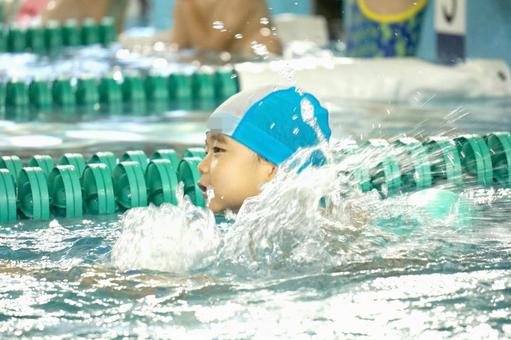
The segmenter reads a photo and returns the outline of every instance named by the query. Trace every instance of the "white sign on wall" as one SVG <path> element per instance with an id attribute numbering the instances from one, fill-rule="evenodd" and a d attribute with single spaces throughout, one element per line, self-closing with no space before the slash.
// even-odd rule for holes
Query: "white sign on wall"
<path id="1" fill-rule="evenodd" d="M 436 0 L 435 9 L 435 28 L 438 33 L 457 35 L 464 35 L 466 30 L 466 0 Z"/>

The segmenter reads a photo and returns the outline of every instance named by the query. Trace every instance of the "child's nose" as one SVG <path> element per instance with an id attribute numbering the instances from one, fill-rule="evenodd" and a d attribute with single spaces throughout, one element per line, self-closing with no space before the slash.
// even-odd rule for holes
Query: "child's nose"
<path id="1" fill-rule="evenodd" d="M 206 157 L 199 163 L 198 168 L 198 169 L 202 176 L 203 175 L 207 172 L 207 164 L 206 164 L 208 161 L 208 155 L 206 155 Z"/>

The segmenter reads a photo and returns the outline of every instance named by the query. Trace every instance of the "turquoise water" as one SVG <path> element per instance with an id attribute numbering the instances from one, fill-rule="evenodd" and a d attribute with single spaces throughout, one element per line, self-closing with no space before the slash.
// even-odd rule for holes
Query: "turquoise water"
<path id="1" fill-rule="evenodd" d="M 260 197 L 249 202 L 231 223 L 215 225 L 213 216 L 182 201 L 180 207 L 134 209 L 123 216 L 43 222 L 24 221 L 0 228 L 0 332 L 4 338 L 35 337 L 59 338 L 182 337 L 221 338 L 282 338 L 420 337 L 503 338 L 511 336 L 511 190 L 468 187 L 461 195 L 471 206 L 470 222 L 459 226 L 459 213 L 454 210 L 442 219 L 422 215 L 409 194 L 383 200 L 373 193 L 363 194 L 352 192 L 337 172 L 354 160 L 347 159 L 329 168 L 307 171 L 298 175 L 281 173 L 274 185 L 267 186 Z M 43 147 L 33 139 L 34 134 L 55 144 L 45 147 L 58 155 L 65 151 L 125 150 L 131 147 L 149 150 L 166 143 L 181 148 L 202 143 L 206 112 L 175 112 L 164 116 L 120 119 L 109 116 L 98 122 L 40 123 L 13 124 L 2 123 L 0 138 L 10 143 L 0 151 L 29 155 Z M 331 100 L 333 134 L 339 142 L 332 146 L 333 151 L 350 138 L 362 140 L 372 137 L 394 138 L 403 134 L 419 137 L 442 133 L 454 136 L 464 133 L 484 133 L 510 129 L 509 101 L 448 102 L 421 104 L 338 102 Z M 326 195 L 332 199 L 326 209 L 318 209 L 319 198 Z M 114 131 L 121 142 L 104 138 Z M 32 136 L 25 139 L 12 139 L 23 134 Z"/>

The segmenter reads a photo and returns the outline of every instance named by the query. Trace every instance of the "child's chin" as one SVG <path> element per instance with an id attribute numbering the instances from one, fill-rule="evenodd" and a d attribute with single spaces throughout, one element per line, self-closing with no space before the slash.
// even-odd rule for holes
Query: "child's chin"
<path id="1" fill-rule="evenodd" d="M 219 213 L 223 212 L 226 209 L 220 205 L 213 199 L 209 204 L 208 207 L 212 212 L 216 214 Z"/>

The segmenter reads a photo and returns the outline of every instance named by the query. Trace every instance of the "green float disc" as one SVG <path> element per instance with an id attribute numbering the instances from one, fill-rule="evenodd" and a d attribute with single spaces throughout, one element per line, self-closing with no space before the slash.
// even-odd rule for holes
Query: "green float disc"
<path id="1" fill-rule="evenodd" d="M 82 23 L 81 26 L 81 39 L 82 45 L 87 46 L 97 44 L 99 43 L 100 36 L 99 32 L 99 28 L 96 23 L 94 19 L 90 18 L 86 18 Z"/>
<path id="2" fill-rule="evenodd" d="M 62 47 L 63 43 L 62 30 L 58 22 L 54 21 L 49 21 L 44 29 L 46 49 L 49 53 L 54 53 L 59 51 Z"/>
<path id="3" fill-rule="evenodd" d="M 81 38 L 80 33 L 81 35 L 80 27 L 78 23 L 75 19 L 68 19 L 64 24 L 62 28 L 62 35 L 63 45 L 69 47 L 75 47 L 81 45 Z"/>
<path id="4" fill-rule="evenodd" d="M 28 167 L 21 170 L 17 183 L 18 183 L 18 197 L 19 209 L 24 216 L 36 220 L 48 220 L 50 217 L 50 210 L 48 186 L 45 174 L 42 169 L 35 167 Z"/>
<path id="5" fill-rule="evenodd" d="M 33 53 L 39 54 L 44 53 L 45 49 L 45 34 L 43 28 L 36 26 L 34 26 L 27 29 L 26 36 L 26 43 L 29 50 Z"/>
<path id="6" fill-rule="evenodd" d="M 67 112 L 71 112 L 75 109 L 76 103 L 74 90 L 70 79 L 58 79 L 53 82 L 52 87 L 52 91 L 53 101 L 57 107 L 59 107 L 62 111 Z"/>
<path id="7" fill-rule="evenodd" d="M 29 95 L 30 105 L 35 109 L 40 112 L 47 112 L 51 111 L 52 107 L 52 95 L 50 85 L 47 81 L 42 81 L 34 80 L 29 86 Z"/>
<path id="8" fill-rule="evenodd" d="M 183 73 L 174 73 L 168 76 L 168 91 L 170 100 L 178 103 L 182 103 L 191 102 L 193 96 L 192 87 L 192 79 L 191 75 Z"/>
<path id="9" fill-rule="evenodd" d="M 362 167 L 355 169 L 353 172 L 353 177 L 357 184 L 359 188 L 362 192 L 368 192 L 372 190 L 372 185 L 368 170 L 363 167 Z"/>
<path id="10" fill-rule="evenodd" d="M 152 156 L 152 160 L 161 159 L 166 159 L 170 161 L 172 165 L 173 169 L 178 169 L 180 161 L 175 150 L 171 149 L 162 149 L 154 152 Z"/>
<path id="11" fill-rule="evenodd" d="M 205 153 L 204 148 L 196 147 L 192 148 L 188 148 L 185 152 L 183 158 L 188 157 L 188 158 L 195 157 L 202 159 L 206 158 L 205 157 Z"/>
<path id="12" fill-rule="evenodd" d="M 164 203 L 169 203 L 175 205 L 178 203 L 176 195 L 176 191 L 178 184 L 177 176 L 171 162 L 166 159 L 158 159 L 150 162 L 147 168 L 145 176 L 148 192 L 149 201 L 158 206 Z"/>
<path id="13" fill-rule="evenodd" d="M 110 173 L 114 169 L 118 162 L 118 160 L 116 156 L 111 152 L 99 152 L 95 154 L 94 154 L 89 161 L 89 164 L 104 164 L 110 169 Z"/>
<path id="14" fill-rule="evenodd" d="M 92 108 L 99 104 L 99 98 L 98 85 L 95 79 L 91 78 L 81 78 L 77 80 L 76 97 L 76 101 L 79 106 L 83 107 Z"/>
<path id="15" fill-rule="evenodd" d="M 1 156 L 0 159 L 0 169 L 7 169 L 11 175 L 12 175 L 14 180 L 17 178 L 23 166 L 21 159 L 17 156 L 13 155 L 15 156 Z"/>
<path id="16" fill-rule="evenodd" d="M 111 174 L 111 171 L 106 164 L 101 164 L 89 164 L 85 169 L 81 181 L 84 198 L 84 209 L 86 213 L 96 215 L 111 214 L 115 213 L 116 207 L 115 198 Z"/>
<path id="17" fill-rule="evenodd" d="M 404 160 L 405 164 L 401 163 L 401 168 L 403 175 L 403 185 L 406 186 L 406 183 L 411 183 L 416 191 L 432 187 L 432 182 L 431 163 L 428 156 L 426 148 L 421 145 L 417 140 L 413 138 L 405 137 L 398 140 L 397 144 L 405 148 L 408 154 L 409 158 Z M 409 161 L 413 167 L 413 171 L 406 171 Z"/>
<path id="18" fill-rule="evenodd" d="M 7 33 L 5 29 L 4 28 L 4 24 L 3 26 L 0 22 L 0 52 L 5 52 L 7 48 Z M 0 6 L 1 6 L 3 2 L 0 2 Z"/>
<path id="19" fill-rule="evenodd" d="M 5 93 L 6 89 L 5 88 L 5 84 L 2 82 L 0 82 L 0 119 L 4 118 L 3 117 L 3 113 L 5 112 Z"/>
<path id="20" fill-rule="evenodd" d="M 20 81 L 12 80 L 7 83 L 6 87 L 6 91 L 5 102 L 7 110 L 8 110 L 17 115 L 20 114 L 26 114 L 28 111 L 29 103 L 28 88 L 25 83 Z"/>
<path id="21" fill-rule="evenodd" d="M 145 183 L 143 170 L 138 162 L 130 161 L 119 163 L 115 168 L 112 175 L 115 195 L 117 203 L 122 210 L 138 207 L 143 207 L 147 206 L 147 194 L 146 183 Z"/>
<path id="22" fill-rule="evenodd" d="M 167 86 L 166 82 L 164 77 L 160 75 L 150 75 L 146 77 L 144 84 L 147 100 L 151 101 L 155 101 L 166 102 L 169 98 Z"/>
<path id="23" fill-rule="evenodd" d="M 145 171 L 149 162 L 147 155 L 142 151 L 140 150 L 136 150 L 138 151 L 128 151 L 123 154 L 121 158 L 121 161 L 134 161 L 139 163 L 144 171 Z"/>
<path id="24" fill-rule="evenodd" d="M 48 178 L 48 187 L 51 200 L 51 210 L 54 216 L 61 216 L 69 218 L 81 217 L 83 215 L 82 206 L 82 194 L 79 176 L 73 165 L 59 165 L 53 169 Z"/>
<path id="25" fill-rule="evenodd" d="M 401 180 L 401 171 L 398 163 L 393 156 L 389 156 L 387 155 L 376 165 L 374 169 L 368 169 L 371 177 L 371 186 L 376 189 L 385 197 L 394 195 L 399 193 L 402 185 Z M 376 149 L 382 149 L 382 152 L 388 153 L 391 150 L 390 145 L 385 139 L 369 139 L 366 143 L 367 146 Z"/>
<path id="26" fill-rule="evenodd" d="M 15 53 L 19 53 L 24 52 L 24 51 L 26 47 L 26 34 L 25 30 L 19 27 L 14 27 L 14 26 L 9 29 L 7 36 L 7 48 L 9 52 Z"/>
<path id="27" fill-rule="evenodd" d="M 432 166 L 433 183 L 436 184 L 439 182 L 445 181 L 456 186 L 461 186 L 463 181 L 462 174 L 462 167 L 459 153 L 454 142 L 445 138 L 432 138 L 427 144 L 428 151 Z"/>
<path id="28" fill-rule="evenodd" d="M 124 77 L 122 85 L 122 93 L 123 101 L 128 104 L 132 104 L 138 102 L 146 102 L 146 95 L 143 81 L 141 77 L 136 75 L 128 75 Z"/>
<path id="29" fill-rule="evenodd" d="M 493 173 L 491 157 L 488 147 L 482 138 L 478 136 L 462 136 L 462 137 L 455 139 L 461 158 L 462 165 L 465 172 L 471 176 L 476 177 L 477 181 L 477 184 L 484 186 L 488 186 L 492 184 L 493 180 Z"/>
<path id="30" fill-rule="evenodd" d="M 184 194 L 190 197 L 193 204 L 197 206 L 204 207 L 207 205 L 202 194 L 202 190 L 198 187 L 198 183 L 201 177 L 200 172 L 199 174 L 198 166 L 202 159 L 194 157 L 190 158 L 184 158 L 180 163 L 177 174 L 178 174 L 179 181 L 184 183 Z"/>
<path id="31" fill-rule="evenodd" d="M 50 156 L 46 155 L 35 155 L 29 160 L 28 165 L 31 167 L 38 167 L 42 169 L 47 177 L 55 166 L 55 162 L 54 161 Z"/>
<path id="32" fill-rule="evenodd" d="M 11 174 L 8 169 L 0 169 L 0 223 L 6 223 L 15 222 L 17 217 L 16 206 L 16 189 L 13 176 Z"/>
<path id="33" fill-rule="evenodd" d="M 501 185 L 508 187 L 511 187 L 511 134 L 502 132 L 500 133 L 494 133 L 487 136 L 486 141 L 490 151 L 492 160 L 494 180 Z"/>
<path id="34" fill-rule="evenodd" d="M 121 86 L 115 79 L 106 77 L 101 79 L 99 87 L 100 103 L 111 111 L 119 111 L 122 107 L 122 91 Z"/>
<path id="35" fill-rule="evenodd" d="M 214 74 L 211 70 L 207 69 L 202 69 L 195 72 L 192 76 L 192 87 L 193 95 L 194 99 L 199 100 L 211 100 L 215 98 L 215 81 Z"/>
<path id="36" fill-rule="evenodd" d="M 233 95 L 239 92 L 239 87 L 237 74 L 235 72 L 231 67 L 224 67 L 216 70 L 215 75 L 215 94 L 217 101 L 222 102 Z"/>
<path id="37" fill-rule="evenodd" d="M 73 165 L 77 174 L 79 178 L 82 174 L 86 166 L 86 162 L 84 157 L 80 154 L 76 153 L 67 153 L 62 156 L 59 162 L 60 165 Z"/>
<path id="38" fill-rule="evenodd" d="M 101 21 L 99 25 L 99 39 L 100 43 L 104 45 L 108 45 L 116 41 L 117 37 L 116 29 L 115 24 L 115 20 L 111 17 L 106 17 L 101 20 Z"/>
<path id="39" fill-rule="evenodd" d="M 388 155 L 382 162 L 377 165 L 376 170 L 375 176 L 372 177 L 372 183 L 373 187 L 377 188 L 384 196 L 391 196 L 395 195 L 399 193 L 401 188 L 401 174 L 398 162 L 394 159 Z"/>

